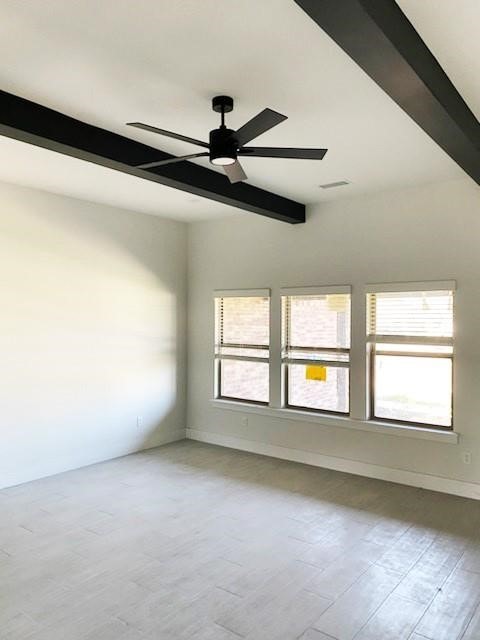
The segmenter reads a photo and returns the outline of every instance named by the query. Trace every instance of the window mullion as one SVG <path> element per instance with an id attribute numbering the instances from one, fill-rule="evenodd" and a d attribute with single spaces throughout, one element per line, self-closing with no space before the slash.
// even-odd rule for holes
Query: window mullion
<path id="1" fill-rule="evenodd" d="M 364 420 L 368 419 L 368 378 L 367 374 L 368 360 L 365 324 L 365 320 L 367 311 L 366 304 L 366 298 L 363 291 L 360 287 L 353 287 L 351 299 L 351 315 L 354 320 L 351 324 L 350 376 L 352 381 L 350 387 L 350 414 L 353 419 Z"/>
<path id="2" fill-rule="evenodd" d="M 281 355 L 282 335 L 282 319 L 281 298 L 277 289 L 271 292 L 270 305 L 270 373 L 269 377 L 270 381 L 269 406 L 273 408 L 282 408 L 282 359 Z"/>

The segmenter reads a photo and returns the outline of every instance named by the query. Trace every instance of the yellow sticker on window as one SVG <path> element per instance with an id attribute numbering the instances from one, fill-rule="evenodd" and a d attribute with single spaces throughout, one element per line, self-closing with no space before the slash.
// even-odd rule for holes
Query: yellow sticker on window
<path id="1" fill-rule="evenodd" d="M 343 312 L 347 311 L 349 300 L 349 296 L 346 294 L 331 294 L 326 296 L 328 310 L 336 312 Z"/>
<path id="2" fill-rule="evenodd" d="M 328 380 L 327 379 L 327 369 L 325 366 L 313 365 L 306 365 L 306 380 L 324 381 Z"/>

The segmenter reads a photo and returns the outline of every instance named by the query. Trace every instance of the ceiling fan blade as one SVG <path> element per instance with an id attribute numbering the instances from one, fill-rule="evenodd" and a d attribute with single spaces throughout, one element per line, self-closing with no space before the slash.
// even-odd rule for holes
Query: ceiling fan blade
<path id="1" fill-rule="evenodd" d="M 235 183 L 240 182 L 247 179 L 247 176 L 238 160 L 234 163 L 229 165 L 223 165 L 224 170 L 231 183 Z"/>
<path id="2" fill-rule="evenodd" d="M 287 117 L 273 110 L 266 108 L 237 130 L 235 136 L 240 147 L 287 119 Z"/>
<path id="3" fill-rule="evenodd" d="M 239 155 L 259 157 L 284 158 L 322 160 L 328 150 L 324 149 L 294 148 L 253 147 L 245 147 L 239 150 Z"/>
<path id="4" fill-rule="evenodd" d="M 131 122 L 126 124 L 133 127 L 159 134 L 172 138 L 207 148 L 210 146 L 205 142 L 196 139 L 172 132 L 155 127 L 150 125 L 138 122 Z"/>
<path id="5" fill-rule="evenodd" d="M 185 156 L 170 158 L 165 160 L 157 161 L 136 165 L 135 164 L 136 168 L 145 169 L 155 168 L 156 167 L 174 163 L 191 159 L 195 158 L 208 156 L 210 154 L 207 152 L 202 152 L 200 153 L 187 155 Z"/>

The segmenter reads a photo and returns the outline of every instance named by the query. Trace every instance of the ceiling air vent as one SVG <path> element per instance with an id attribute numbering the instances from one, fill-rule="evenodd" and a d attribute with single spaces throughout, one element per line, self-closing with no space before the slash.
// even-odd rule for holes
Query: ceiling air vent
<path id="1" fill-rule="evenodd" d="M 351 184 L 347 181 L 343 180 L 340 181 L 338 181 L 319 185 L 319 187 L 323 189 L 327 189 L 334 188 Z"/>

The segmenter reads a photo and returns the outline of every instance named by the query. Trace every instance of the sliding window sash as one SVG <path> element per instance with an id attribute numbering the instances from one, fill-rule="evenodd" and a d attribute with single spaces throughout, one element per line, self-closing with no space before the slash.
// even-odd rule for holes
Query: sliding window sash
<path id="1" fill-rule="evenodd" d="M 214 372 L 214 397 L 218 399 L 223 398 L 229 400 L 258 404 L 268 404 L 268 402 L 226 396 L 222 396 L 222 362 L 227 361 L 270 364 L 270 345 L 239 342 L 224 342 L 224 329 L 223 300 L 227 298 L 267 298 L 270 306 L 270 289 L 242 289 L 240 290 L 217 290 L 213 292 L 215 304 L 215 329 L 214 360 L 215 365 Z M 270 331 L 270 317 L 268 323 L 268 334 Z M 232 351 L 241 351 L 244 353 L 232 353 Z"/>
<path id="2" fill-rule="evenodd" d="M 453 299 L 456 288 L 456 281 L 443 281 L 414 282 L 366 285 L 365 290 L 367 298 L 367 351 L 369 378 L 369 418 L 386 422 L 408 423 L 410 421 L 375 416 L 376 385 L 375 376 L 375 357 L 381 356 L 408 358 L 446 359 L 452 361 L 453 372 L 454 341 L 453 332 Z M 437 297 L 451 297 L 451 305 L 440 304 L 429 316 L 415 315 L 419 311 L 414 309 L 409 313 L 399 307 L 396 316 L 395 300 L 404 294 L 404 298 L 418 298 L 423 292 L 426 299 Z M 384 300 L 391 296 L 391 308 L 384 312 L 383 318 L 379 321 L 378 298 L 383 295 Z M 396 325 L 401 326 L 403 320 L 405 327 L 412 329 L 414 334 L 396 332 Z M 425 422 L 415 423 L 427 427 L 452 429 L 453 420 L 453 412 L 451 426 L 445 427 Z M 389 333 L 375 333 L 379 323 L 383 329 L 394 329 Z M 429 322 L 436 328 L 428 333 L 425 328 Z M 437 335 L 442 332 L 447 335 Z"/>
<path id="3" fill-rule="evenodd" d="M 253 362 L 270 362 L 269 353 L 269 346 L 261 345 L 251 345 L 231 343 L 225 343 L 216 346 L 215 359 L 222 360 L 241 360 Z M 265 351 L 265 356 L 252 356 L 237 354 L 222 353 L 223 349 L 238 349 L 256 351 Z"/>
<path id="4" fill-rule="evenodd" d="M 348 307 L 348 317 L 350 317 L 351 301 L 351 286 L 340 286 L 310 287 L 286 288 L 281 289 L 282 313 L 282 349 L 281 353 L 282 373 L 282 407 L 307 410 L 322 413 L 340 413 L 344 415 L 347 411 L 335 411 L 327 409 L 316 409 L 289 403 L 289 388 L 290 382 L 289 367 L 295 365 L 327 367 L 331 369 L 350 369 L 350 347 L 318 346 L 311 346 L 291 344 L 291 304 L 292 298 L 312 298 L 330 296 L 345 296 Z M 351 320 L 347 328 L 348 334 L 348 346 L 351 342 Z"/>

